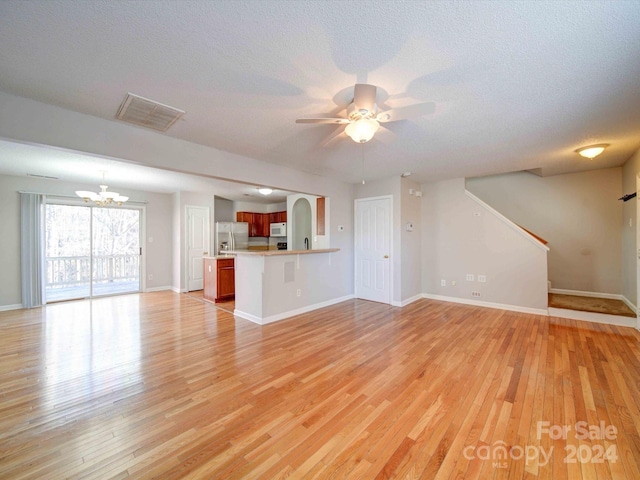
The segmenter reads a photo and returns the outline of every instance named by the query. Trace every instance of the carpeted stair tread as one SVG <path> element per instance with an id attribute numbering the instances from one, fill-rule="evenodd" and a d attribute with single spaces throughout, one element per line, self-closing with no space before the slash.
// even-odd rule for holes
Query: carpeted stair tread
<path id="1" fill-rule="evenodd" d="M 636 314 L 621 300 L 567 295 L 550 293 L 548 296 L 548 307 L 567 309 L 605 314 L 632 317 L 636 318 Z"/>

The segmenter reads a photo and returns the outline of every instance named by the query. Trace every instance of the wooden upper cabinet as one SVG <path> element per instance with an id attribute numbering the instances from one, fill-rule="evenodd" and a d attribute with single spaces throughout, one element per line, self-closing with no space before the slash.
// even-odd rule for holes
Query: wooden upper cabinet
<path id="1" fill-rule="evenodd" d="M 266 213 L 248 212 L 236 212 L 236 222 L 247 222 L 249 225 L 249 237 L 270 237 L 270 223 L 283 223 L 287 222 L 287 211 L 281 211 L 279 212 Z"/>
<path id="2" fill-rule="evenodd" d="M 252 220 L 252 214 L 249 212 L 237 212 L 236 215 L 236 221 L 239 222 L 249 222 L 249 224 Z"/>
<path id="3" fill-rule="evenodd" d="M 236 212 L 236 222 L 248 222 L 249 226 L 249 237 L 268 237 L 270 234 L 270 214 L 251 212 Z"/>
<path id="4" fill-rule="evenodd" d="M 286 223 L 287 221 L 287 212 L 285 211 L 280 211 L 278 212 L 273 212 L 269 214 L 269 219 L 270 223 Z"/>
<path id="5" fill-rule="evenodd" d="M 269 214 L 259 213 L 252 213 L 253 222 L 253 226 L 254 236 L 261 237 L 267 237 L 270 235 L 269 218 Z"/>
<path id="6" fill-rule="evenodd" d="M 316 224 L 317 222 L 316 229 L 317 235 L 325 235 L 325 197 L 318 197 L 316 201 L 317 205 L 316 206 Z"/>

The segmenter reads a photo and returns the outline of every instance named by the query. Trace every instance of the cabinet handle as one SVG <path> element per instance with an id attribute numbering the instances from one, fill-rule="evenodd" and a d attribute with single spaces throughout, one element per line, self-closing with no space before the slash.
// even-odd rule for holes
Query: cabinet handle
<path id="1" fill-rule="evenodd" d="M 388 255 L 384 255 L 384 258 L 387 259 L 390 257 Z"/>

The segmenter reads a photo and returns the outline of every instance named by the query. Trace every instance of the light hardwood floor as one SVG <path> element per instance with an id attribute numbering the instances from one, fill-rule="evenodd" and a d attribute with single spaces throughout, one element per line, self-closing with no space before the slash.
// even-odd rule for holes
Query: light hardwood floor
<path id="1" fill-rule="evenodd" d="M 640 479 L 640 334 L 633 329 L 424 300 L 400 309 L 357 299 L 260 328 L 193 296 L 161 292 L 52 305 L 45 308 L 0 313 L 0 478 L 216 478 L 453 478 Z M 565 427 L 570 429 L 565 438 L 555 434 Z"/>

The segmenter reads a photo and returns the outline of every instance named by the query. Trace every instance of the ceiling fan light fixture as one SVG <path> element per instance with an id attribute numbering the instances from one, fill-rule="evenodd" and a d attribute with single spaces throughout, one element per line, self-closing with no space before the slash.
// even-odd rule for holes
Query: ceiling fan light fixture
<path id="1" fill-rule="evenodd" d="M 347 125 L 345 132 L 351 139 L 358 143 L 365 143 L 372 139 L 379 128 L 379 123 L 375 120 L 366 118 L 358 120 Z"/>
<path id="2" fill-rule="evenodd" d="M 598 144 L 596 145 L 592 145 L 580 148 L 574 151 L 585 158 L 592 159 L 601 154 L 610 144 Z"/>
<path id="3" fill-rule="evenodd" d="M 273 189 L 265 187 L 262 187 L 257 189 L 259 193 L 266 196 L 271 194 L 273 191 Z"/>

